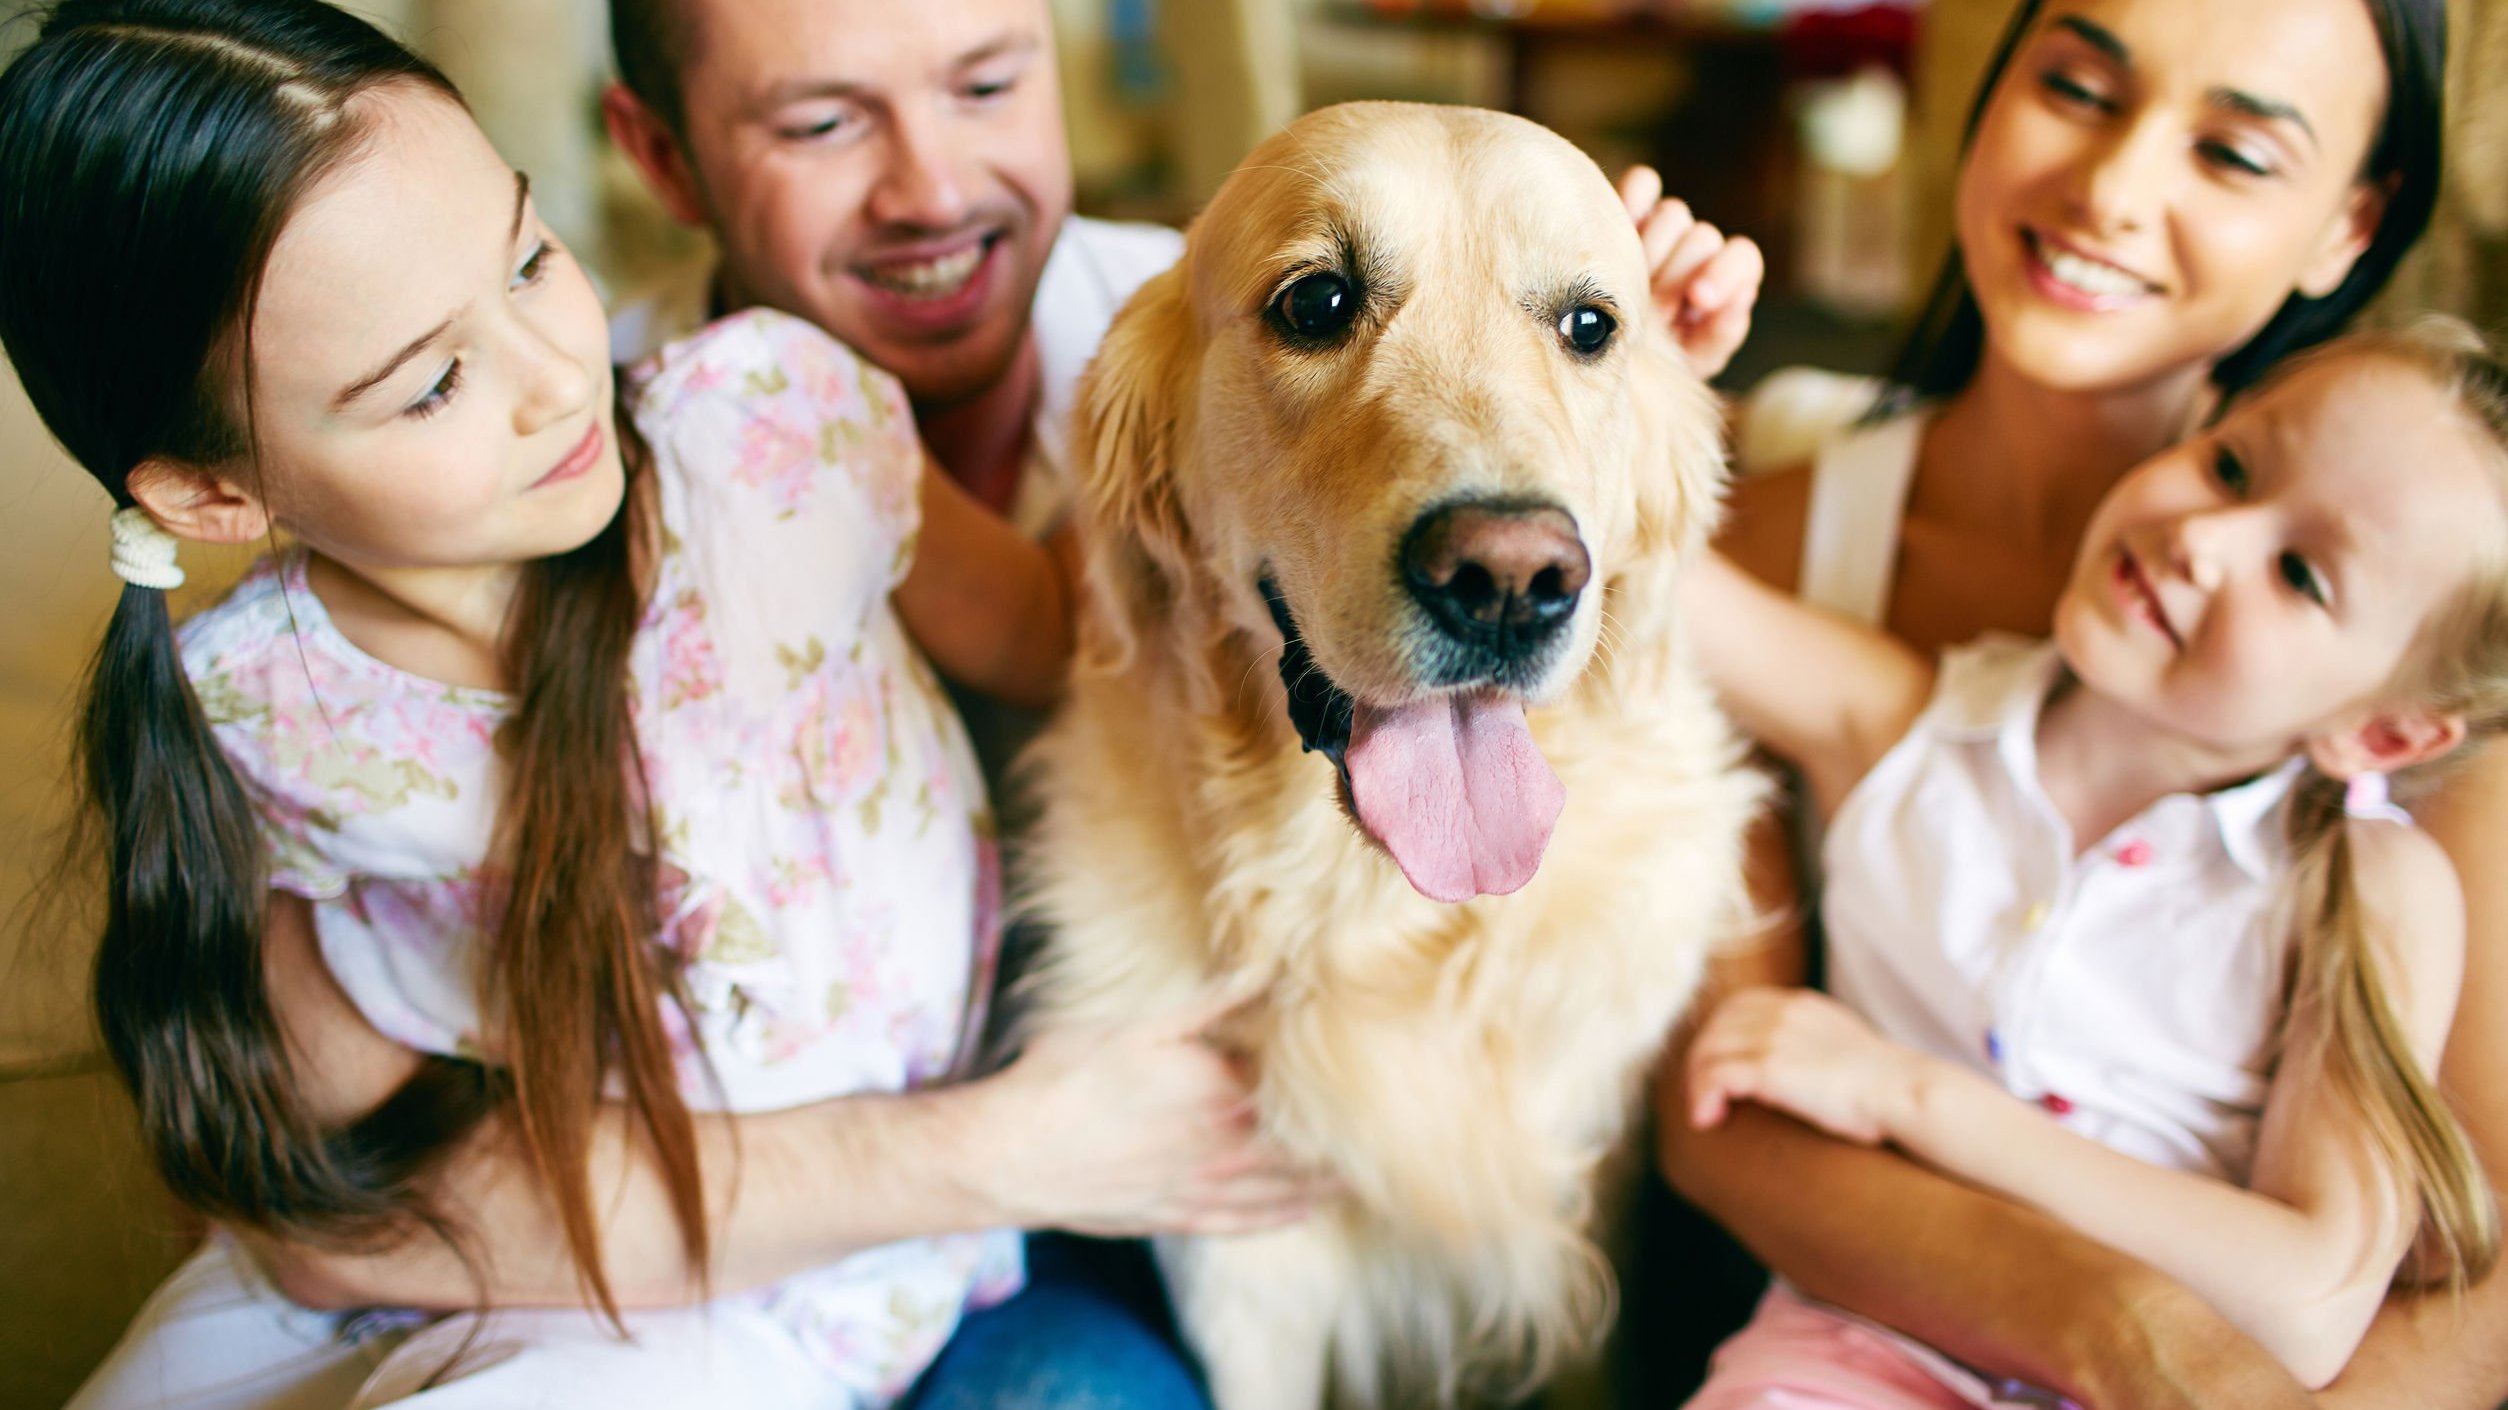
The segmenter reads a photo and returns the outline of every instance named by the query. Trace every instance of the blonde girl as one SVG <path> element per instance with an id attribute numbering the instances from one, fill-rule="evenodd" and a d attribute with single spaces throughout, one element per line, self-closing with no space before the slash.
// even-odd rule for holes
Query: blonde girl
<path id="1" fill-rule="evenodd" d="M 2447 857 L 2386 796 L 2508 723 L 2508 375 L 2460 328 L 2345 339 L 2297 359 L 2208 431 L 2130 471 L 2097 506 L 2044 646 L 1994 637 L 1931 661 L 1878 630 L 1798 604 L 1712 559 L 1687 589 L 1702 661 L 1742 723 L 1801 769 L 1823 814 L 1831 992 L 1751 988 L 1724 999 L 1688 1048 L 1686 1119 L 1713 1128 L 1737 1101 L 1772 1106 L 1843 1139 L 1890 1146 L 1957 1178 L 2041 1211 L 2179 1278 L 2313 1387 L 2340 1371 L 2409 1254 L 2411 1280 L 2464 1286 L 2495 1258 L 2497 1219 L 2480 1165 L 2427 1075 L 2445 1042 L 2465 955 L 2462 899 Z M 1778 1288 L 1692 1405 L 1961 1406 L 2013 1391 Z"/>

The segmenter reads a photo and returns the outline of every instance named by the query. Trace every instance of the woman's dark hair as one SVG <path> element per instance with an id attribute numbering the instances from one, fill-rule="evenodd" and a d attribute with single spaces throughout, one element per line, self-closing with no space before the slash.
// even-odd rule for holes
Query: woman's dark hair
<path id="1" fill-rule="evenodd" d="M 330 1130 L 308 1108 L 277 1024 L 263 972 L 268 871 L 253 802 L 221 752 L 184 669 L 162 592 L 126 586 L 96 658 L 77 744 L 94 824 L 109 871 L 94 991 L 104 1040 L 136 1100 L 146 1142 L 176 1194 L 210 1216 L 335 1248 L 367 1247 L 419 1227 L 457 1236 L 428 1200 L 428 1177 L 454 1143 L 489 1119 L 511 1120 L 555 1202 L 588 1296 L 614 1317 L 587 1172 L 596 1107 L 613 1072 L 671 1190 L 688 1259 L 702 1278 L 708 1249 L 694 1134 L 662 1023 L 676 980 L 657 957 L 655 869 L 634 841 L 651 821 L 628 708 L 626 662 L 639 608 L 630 558 L 643 496 L 631 490 L 620 513 L 583 548 L 529 565 L 501 648 L 518 703 L 500 741 L 508 780 L 492 850 L 509 886 L 482 985 L 499 1066 L 434 1056 L 376 1112 Z M 46 425 L 121 507 L 132 504 L 129 475 L 151 459 L 258 474 L 251 414 L 252 319 L 267 258 L 296 205 L 369 140 L 361 96 L 395 85 L 460 101 L 442 74 L 362 21 L 314 0 L 70 0 L 51 11 L 35 44 L 0 74 L 0 339 Z"/>
<path id="2" fill-rule="evenodd" d="M 2376 30 L 2388 80 L 2385 113 L 2362 166 L 2363 179 L 2389 187 L 2376 233 L 2339 286 L 2319 299 L 2294 292 L 2256 335 L 2214 365 L 2211 380 L 2227 395 L 2246 389 L 2283 356 L 2335 336 L 2382 288 L 2429 222 L 2441 182 L 2447 20 L 2445 0 L 2364 0 Z M 1888 404 L 1949 396 L 1964 388 L 1977 369 L 1984 347 L 1984 325 L 1955 242 L 1891 373 L 1897 396 Z M 2014 54 L 2042 8 L 2042 0 L 2022 0 L 1992 54 L 1963 130 L 1962 160 Z"/>

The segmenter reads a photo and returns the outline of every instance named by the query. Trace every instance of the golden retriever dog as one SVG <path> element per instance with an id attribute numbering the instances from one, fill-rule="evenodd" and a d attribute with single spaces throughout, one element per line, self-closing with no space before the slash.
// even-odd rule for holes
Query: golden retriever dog
<path id="1" fill-rule="evenodd" d="M 1252 1061 L 1260 1124 L 1280 1146 L 1337 1177 L 1336 1202 L 1300 1225 L 1252 1236 L 1162 1241 L 1158 1257 L 1221 1410 L 1411 1403 L 1527 1386 L 1605 1329 L 1612 1302 L 1609 1272 L 1586 1233 L 1596 1166 L 1621 1136 L 1647 1065 L 1694 990 L 1712 942 L 1741 915 L 1739 835 L 1757 791 L 1677 642 L 1674 571 L 1713 523 L 1722 476 L 1717 409 L 1654 310 L 1632 220 L 1591 160 L 1534 123 L 1486 111 L 1369 102 L 1310 114 L 1254 151 L 1192 228 L 1183 262 L 1144 287 L 1119 317 L 1082 389 L 1076 441 L 1091 566 L 1081 659 L 1065 710 L 1031 756 L 1044 806 L 1027 903 L 1053 934 L 1032 996 L 1037 1023 L 1109 1022 L 1223 995 L 1244 1001 L 1213 1035 Z"/>

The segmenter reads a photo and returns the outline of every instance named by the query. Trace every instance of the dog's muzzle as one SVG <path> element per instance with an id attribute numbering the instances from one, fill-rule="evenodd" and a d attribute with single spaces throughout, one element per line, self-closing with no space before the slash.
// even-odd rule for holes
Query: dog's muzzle
<path id="1" fill-rule="evenodd" d="M 1420 894 L 1447 903 L 1514 891 L 1532 878 L 1564 801 L 1563 790 L 1529 734 L 1522 700 L 1489 676 L 1460 691 L 1377 705 L 1362 704 L 1334 684 L 1313 659 L 1285 596 L 1268 574 L 1257 585 L 1283 640 L 1279 668 L 1291 719 L 1305 751 L 1322 753 L 1335 764 L 1340 800 L 1354 823 L 1390 855 Z M 1506 620 L 1503 599 L 1495 625 L 1501 649 L 1531 633 Z M 1552 655 L 1535 644 L 1522 660 Z M 1555 625 L 1532 629 L 1557 636 Z"/>
<path id="2" fill-rule="evenodd" d="M 1556 506 L 1510 501 L 1467 501 L 1423 513 L 1406 534 L 1398 556 L 1402 583 L 1436 634 L 1422 666 L 1426 683 L 1438 686 L 1486 683 L 1517 690 L 1531 689 L 1565 640 L 1567 627 L 1592 576 L 1592 562 L 1570 515 Z"/>

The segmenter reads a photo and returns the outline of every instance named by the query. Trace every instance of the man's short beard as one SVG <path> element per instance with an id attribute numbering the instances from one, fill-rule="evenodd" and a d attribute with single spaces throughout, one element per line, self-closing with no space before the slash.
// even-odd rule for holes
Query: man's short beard
<path id="1" fill-rule="evenodd" d="M 982 399 L 1012 374 L 1030 337 L 1031 310 L 1021 307 L 1014 332 L 998 356 L 986 359 L 987 366 L 979 370 L 951 364 L 945 371 L 945 376 L 924 387 L 906 383 L 908 397 L 918 415 L 951 411 Z"/>

